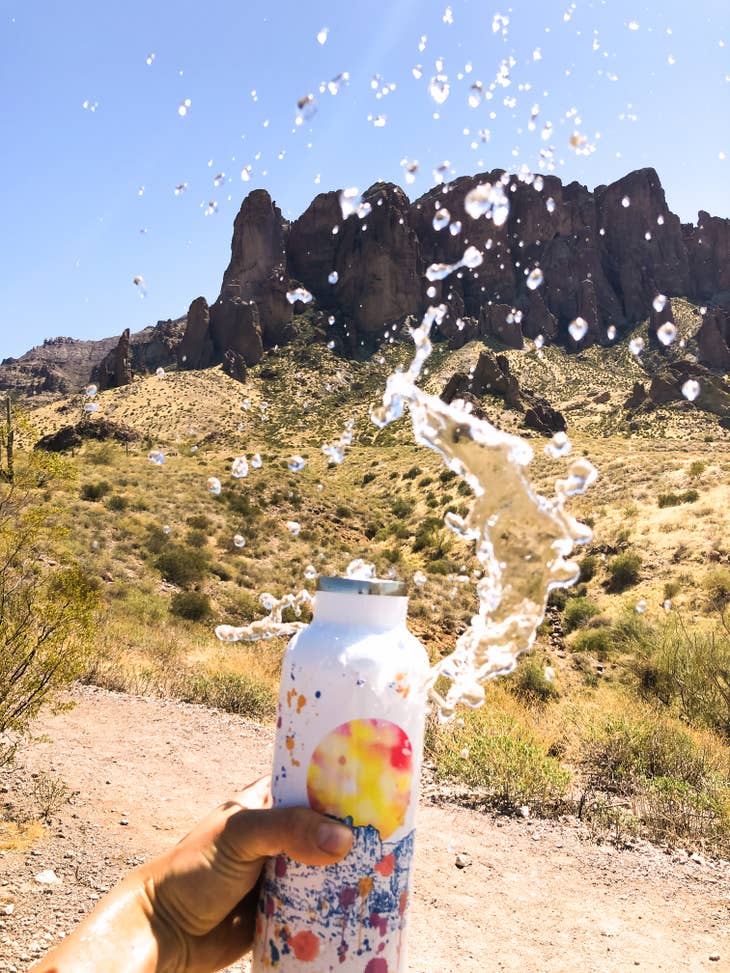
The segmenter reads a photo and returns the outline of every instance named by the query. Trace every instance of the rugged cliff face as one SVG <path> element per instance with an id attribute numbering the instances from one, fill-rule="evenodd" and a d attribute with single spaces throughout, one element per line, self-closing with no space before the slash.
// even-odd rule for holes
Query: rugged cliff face
<path id="1" fill-rule="evenodd" d="M 477 336 L 492 338 L 519 349 L 526 337 L 562 342 L 571 350 L 606 340 L 609 326 L 621 331 L 648 317 L 653 331 L 672 318 L 671 300 L 660 313 L 651 306 L 657 294 L 686 296 L 720 304 L 728 301 L 730 286 L 730 221 L 700 213 L 698 228 L 684 226 L 669 210 L 657 172 L 648 167 L 592 192 L 575 182 L 564 186 L 556 176 L 521 178 L 496 170 L 437 186 L 411 204 L 398 186 L 379 183 L 368 189 L 344 219 L 338 191 L 318 195 L 298 220 L 286 225 L 269 195 L 260 189 L 246 198 L 235 221 L 231 259 L 216 306 L 227 315 L 225 327 L 215 325 L 214 314 L 202 342 L 213 340 L 218 361 L 230 347 L 249 362 L 255 360 L 257 343 L 249 312 L 226 310 L 226 301 L 243 300 L 257 304 L 263 348 L 287 339 L 289 321 L 273 298 L 301 285 L 350 333 L 350 344 L 380 338 L 408 314 L 419 315 L 429 303 L 443 303 L 449 308 L 440 329 L 455 347 Z M 724 325 L 715 321 L 701 346 L 717 362 L 724 360 L 717 348 L 726 343 Z M 485 217 L 472 200 L 487 184 L 493 188 L 496 202 Z M 467 247 L 475 247 L 483 258 L 476 266 L 460 266 Z M 567 328 L 578 316 L 585 321 L 585 336 L 577 342 Z M 542 277 L 537 287 L 530 273 L 538 267 Z M 425 275 L 430 265 L 442 265 L 440 272 Z M 247 351 L 234 348 L 238 340 Z"/>
<path id="2" fill-rule="evenodd" d="M 669 210 L 657 172 L 648 167 L 592 191 L 575 182 L 565 185 L 555 176 L 518 177 L 497 169 L 435 187 L 412 203 L 397 185 L 376 182 L 344 217 L 338 191 L 318 195 L 298 219 L 288 224 L 266 190 L 255 190 L 245 198 L 234 223 L 230 262 L 224 273 L 220 293 L 210 307 L 203 296 L 193 300 L 186 318 L 165 322 L 139 333 L 92 343 L 60 338 L 0 366 L 0 389 L 47 395 L 74 391 L 94 377 L 102 386 L 127 383 L 134 376 L 177 361 L 179 367 L 198 368 L 220 363 L 241 379 L 267 348 L 285 342 L 292 336 L 293 312 L 306 306 L 288 298 L 300 286 L 312 294 L 313 305 L 330 314 L 349 337 L 349 348 L 379 340 L 408 315 L 419 316 L 429 304 L 443 303 L 448 308 L 439 329 L 453 347 L 480 336 L 520 349 L 525 337 L 563 343 L 569 351 L 606 341 L 609 326 L 619 334 L 648 317 L 652 334 L 672 317 L 671 299 L 658 312 L 651 305 L 657 294 L 688 297 L 708 305 L 698 340 L 700 360 L 714 370 L 730 368 L 730 221 L 700 211 L 697 226 L 685 225 Z M 567 328 L 578 316 L 585 321 L 585 335 L 577 342 Z M 473 193 L 485 195 L 485 186 L 492 187 L 492 204 L 474 207 Z M 461 263 L 469 247 L 478 249 L 482 262 Z M 442 265 L 438 272 L 425 273 L 431 265 Z"/>

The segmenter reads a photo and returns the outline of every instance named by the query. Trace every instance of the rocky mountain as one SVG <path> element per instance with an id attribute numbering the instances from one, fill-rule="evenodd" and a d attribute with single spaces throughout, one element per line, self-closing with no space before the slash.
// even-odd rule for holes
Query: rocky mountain
<path id="1" fill-rule="evenodd" d="M 230 261 L 215 302 L 195 297 L 186 316 L 134 334 L 92 343 L 57 338 L 0 367 L 0 389 L 26 394 L 69 393 L 92 379 L 103 388 L 130 383 L 134 375 L 176 362 L 180 368 L 203 368 L 218 362 L 241 381 L 267 348 L 287 342 L 294 334 L 294 313 L 308 305 L 333 321 L 347 351 L 370 348 L 432 303 L 445 305 L 439 332 L 454 348 L 481 337 L 519 350 L 527 338 L 562 344 L 571 351 L 610 341 L 609 328 L 620 338 L 641 321 L 649 319 L 650 337 L 673 316 L 671 297 L 682 296 L 708 306 L 697 339 L 699 361 L 715 371 L 730 369 L 730 220 L 700 211 L 697 225 L 684 224 L 669 210 L 657 172 L 647 167 L 592 191 L 576 182 L 564 185 L 557 176 L 511 175 L 498 169 L 434 187 L 412 203 L 398 185 L 377 182 L 359 198 L 346 198 L 336 190 L 318 195 L 296 221 L 286 221 L 266 190 L 254 190 L 244 200 L 234 224 Z M 576 341 L 568 326 L 578 317 L 584 320 L 584 336 Z M 661 308 L 653 306 L 658 293 L 668 297 Z"/>
<path id="2" fill-rule="evenodd" d="M 29 396 L 50 399 L 80 391 L 90 382 L 95 382 L 101 388 L 114 387 L 130 382 L 133 374 L 153 371 L 160 365 L 171 364 L 174 360 L 174 350 L 182 339 L 186 318 L 164 321 L 130 335 L 129 328 L 119 337 L 112 337 L 99 340 L 80 340 L 67 337 L 50 338 L 18 358 L 8 358 L 0 362 L 0 391 L 23 397 Z"/>

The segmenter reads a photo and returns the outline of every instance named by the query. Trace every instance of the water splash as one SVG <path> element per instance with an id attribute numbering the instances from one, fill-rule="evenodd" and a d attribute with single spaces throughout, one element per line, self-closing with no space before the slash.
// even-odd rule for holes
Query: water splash
<path id="1" fill-rule="evenodd" d="M 301 614 L 302 608 L 310 606 L 313 599 L 311 594 L 304 589 L 294 594 L 287 594 L 279 599 L 268 593 L 263 593 L 258 601 L 269 612 L 264 618 L 258 619 L 244 626 L 221 625 L 216 627 L 215 634 L 220 641 L 228 643 L 243 641 L 256 641 L 275 637 L 292 635 L 304 628 L 306 624 L 300 621 L 284 622 L 282 617 L 285 610 L 292 609 L 298 618 Z"/>
<path id="2" fill-rule="evenodd" d="M 382 428 L 400 418 L 408 409 L 416 441 L 440 454 L 448 467 L 459 475 L 471 488 L 475 497 L 465 518 L 451 515 L 446 524 L 466 541 L 473 542 L 482 573 L 476 585 L 479 607 L 466 631 L 459 638 L 452 653 L 434 665 L 430 694 L 443 718 L 451 718 L 459 701 L 474 707 L 484 702 L 484 680 L 514 670 L 518 655 L 532 645 L 551 589 L 572 585 L 580 575 L 577 564 L 569 560 L 574 545 L 590 541 L 591 531 L 564 510 L 566 498 L 584 492 L 598 477 L 595 468 L 583 457 L 572 462 L 565 477 L 556 481 L 554 497 L 547 498 L 536 492 L 525 472 L 534 454 L 529 444 L 466 412 L 458 403 L 447 404 L 419 388 L 416 383 L 431 350 L 430 332 L 433 324 L 443 317 L 444 309 L 430 307 L 421 325 L 412 332 L 416 351 L 408 371 L 393 373 L 387 380 L 382 406 L 372 412 L 373 421 Z M 438 678 L 445 677 L 451 684 L 444 693 L 435 688 Z"/>

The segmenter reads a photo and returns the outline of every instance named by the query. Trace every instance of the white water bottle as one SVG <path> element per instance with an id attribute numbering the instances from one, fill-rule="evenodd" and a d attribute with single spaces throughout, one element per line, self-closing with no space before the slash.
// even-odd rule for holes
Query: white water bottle
<path id="1" fill-rule="evenodd" d="M 327 867 L 305 866 L 281 855 L 267 862 L 257 914 L 252 971 L 331 973 L 402 973 L 406 970 L 405 931 L 415 833 L 414 829 L 423 744 L 429 664 L 425 649 L 406 628 L 407 599 L 403 582 L 338 578 L 319 578 L 312 623 L 292 639 L 284 655 L 272 785 L 275 806 L 308 806 L 349 823 L 354 833 L 353 847 L 343 861 Z"/>

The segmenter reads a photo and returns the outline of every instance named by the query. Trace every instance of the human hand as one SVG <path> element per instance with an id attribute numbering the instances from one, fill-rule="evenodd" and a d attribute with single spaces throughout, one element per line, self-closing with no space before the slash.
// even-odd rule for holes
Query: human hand
<path id="1" fill-rule="evenodd" d="M 232 963 L 250 948 L 254 929 L 258 879 L 267 857 L 283 853 L 305 864 L 327 865 L 341 859 L 351 849 L 352 832 L 341 824 L 307 808 L 271 808 L 269 778 L 261 778 L 203 819 L 178 845 L 160 857 L 137 868 L 111 891 L 73 933 L 34 968 L 30 973 L 211 973 Z"/>

